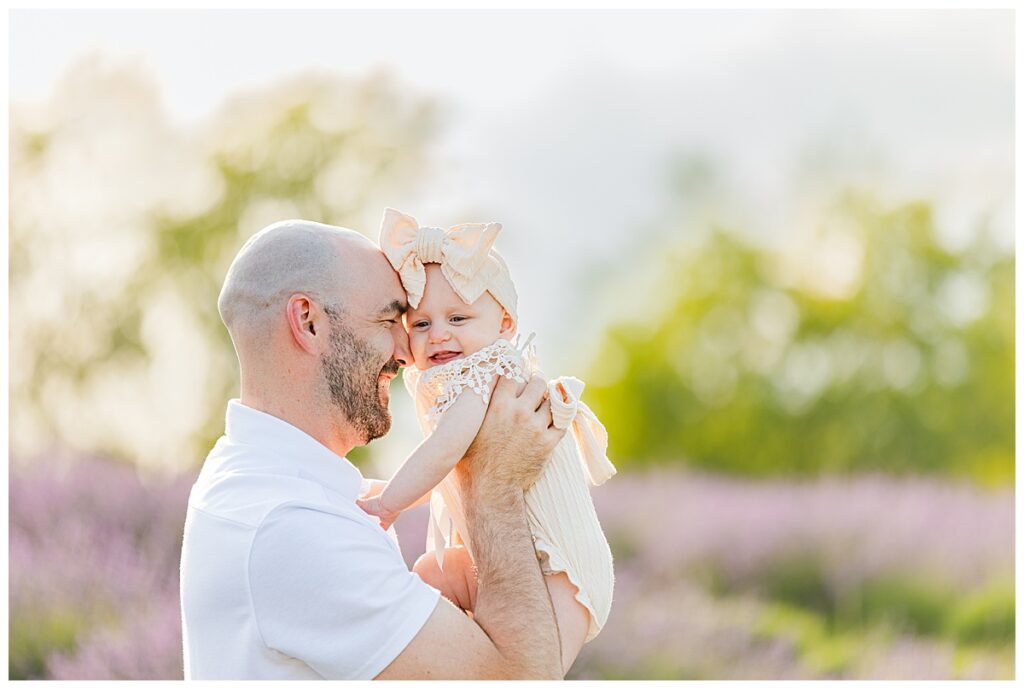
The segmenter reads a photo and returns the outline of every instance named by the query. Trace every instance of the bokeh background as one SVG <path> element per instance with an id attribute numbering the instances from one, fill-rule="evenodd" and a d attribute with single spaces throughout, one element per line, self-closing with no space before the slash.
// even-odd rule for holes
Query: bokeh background
<path id="1" fill-rule="evenodd" d="M 498 243 L 517 280 L 523 328 L 535 331 L 544 370 L 586 380 L 584 397 L 607 426 L 618 475 L 592 493 L 617 562 L 616 598 L 606 629 L 582 652 L 569 677 L 595 679 L 1012 678 L 1014 673 L 1014 14 L 1005 11 L 51 11 L 10 14 L 10 471 L 9 592 L 10 678 L 175 679 L 182 675 L 177 563 L 188 489 L 223 424 L 225 401 L 237 394 L 237 365 L 214 304 L 226 267 L 246 237 L 272 221 L 297 216 L 358 229 L 375 239 L 383 206 L 395 206 L 431 226 L 498 219 L 505 227 Z M 396 381 L 393 433 L 350 456 L 367 475 L 386 477 L 419 440 L 410 403 Z M 408 561 L 423 550 L 425 513 L 415 509 L 396 524 Z"/>

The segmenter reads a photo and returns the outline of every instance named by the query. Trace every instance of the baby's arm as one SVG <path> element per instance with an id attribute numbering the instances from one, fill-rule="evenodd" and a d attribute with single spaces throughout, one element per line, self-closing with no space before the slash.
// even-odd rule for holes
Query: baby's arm
<path id="1" fill-rule="evenodd" d="M 379 479 L 365 479 L 367 489 L 357 497 L 368 502 L 370 498 L 378 496 L 387 485 L 387 481 Z M 409 507 L 411 508 L 416 507 L 428 501 L 430 496 L 428 492 Z"/>
<path id="2" fill-rule="evenodd" d="M 445 477 L 465 454 L 481 426 L 487 406 L 477 394 L 467 389 L 461 394 L 442 416 L 436 428 L 413 452 L 376 496 L 357 500 L 357 504 L 369 513 L 379 517 L 383 528 L 389 527 L 401 512 L 427 499 L 431 490 Z M 372 496 L 374 492 L 372 488 L 367 494 Z"/>

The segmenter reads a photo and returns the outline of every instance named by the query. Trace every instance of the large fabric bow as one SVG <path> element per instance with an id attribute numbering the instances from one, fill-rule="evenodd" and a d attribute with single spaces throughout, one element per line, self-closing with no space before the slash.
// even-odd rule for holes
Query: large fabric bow
<path id="1" fill-rule="evenodd" d="M 425 287 L 426 276 L 424 264 L 433 262 L 439 263 L 443 274 L 461 299 L 471 305 L 485 292 L 493 272 L 499 270 L 498 266 L 487 261 L 489 251 L 501 229 L 500 223 L 458 224 L 446 230 L 430 227 L 420 227 L 415 219 L 392 208 L 385 208 L 379 239 L 380 247 L 399 276 L 408 296 L 408 301 L 413 308 L 418 307 Z"/>

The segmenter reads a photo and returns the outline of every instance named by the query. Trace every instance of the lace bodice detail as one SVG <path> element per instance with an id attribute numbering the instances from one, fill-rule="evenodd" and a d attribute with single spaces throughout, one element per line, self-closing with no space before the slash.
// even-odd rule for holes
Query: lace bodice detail
<path id="1" fill-rule="evenodd" d="M 519 382 L 526 382 L 529 375 L 536 367 L 536 357 L 531 343 L 533 334 L 522 345 L 514 344 L 505 339 L 500 339 L 466 357 L 422 371 L 415 369 L 408 369 L 403 373 L 407 389 L 414 398 L 427 403 L 424 421 L 432 421 L 449 409 L 463 391 L 469 389 L 479 395 L 485 405 L 489 402 L 492 382 L 497 374 Z"/>

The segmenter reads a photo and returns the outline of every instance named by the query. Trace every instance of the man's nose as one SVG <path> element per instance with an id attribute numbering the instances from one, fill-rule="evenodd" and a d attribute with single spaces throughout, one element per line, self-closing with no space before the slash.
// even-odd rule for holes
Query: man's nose
<path id="1" fill-rule="evenodd" d="M 411 349 L 410 351 L 408 336 L 405 330 L 401 327 L 393 328 L 394 332 L 394 339 L 395 343 L 394 350 L 394 357 L 400 366 L 408 366 L 412 360 Z"/>

